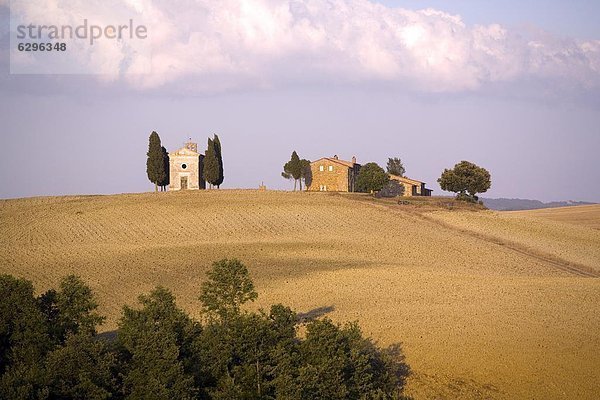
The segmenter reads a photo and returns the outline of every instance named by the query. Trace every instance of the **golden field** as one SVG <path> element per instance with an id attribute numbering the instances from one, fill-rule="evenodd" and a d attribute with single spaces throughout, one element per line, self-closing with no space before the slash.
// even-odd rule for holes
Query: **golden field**
<path id="1" fill-rule="evenodd" d="M 0 201 L 0 271 L 33 280 L 39 292 L 57 284 L 62 276 L 74 272 L 86 280 L 99 296 L 102 312 L 109 317 L 102 330 L 114 330 L 123 304 L 134 304 L 138 295 L 162 284 L 177 294 L 179 304 L 194 316 L 199 317 L 199 288 L 212 261 L 226 257 L 238 257 L 248 265 L 260 296 L 255 308 L 281 301 L 301 313 L 322 309 L 336 321 L 358 320 L 364 331 L 383 345 L 400 342 L 413 372 L 406 391 L 416 399 L 516 399 L 595 399 L 600 389 L 600 206 L 504 213 L 463 209 L 448 210 L 434 206 L 399 205 L 355 195 L 238 190 L 217 190 L 192 192 L 103 196 L 50 197 Z"/>

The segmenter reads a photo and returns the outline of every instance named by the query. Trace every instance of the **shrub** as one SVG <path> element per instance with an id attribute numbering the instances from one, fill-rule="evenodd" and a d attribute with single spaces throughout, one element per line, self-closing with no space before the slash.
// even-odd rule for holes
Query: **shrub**
<path id="1" fill-rule="evenodd" d="M 374 195 L 378 198 L 391 198 L 401 196 L 404 194 L 404 186 L 395 180 L 392 179 L 378 192 Z"/>

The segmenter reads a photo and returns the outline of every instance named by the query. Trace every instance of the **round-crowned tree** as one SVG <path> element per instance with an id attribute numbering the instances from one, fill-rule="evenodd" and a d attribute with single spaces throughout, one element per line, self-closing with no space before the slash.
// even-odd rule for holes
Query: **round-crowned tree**
<path id="1" fill-rule="evenodd" d="M 438 181 L 442 190 L 450 191 L 457 194 L 457 199 L 462 200 L 475 202 L 478 200 L 477 193 L 485 193 L 491 186 L 491 177 L 489 172 L 484 168 L 480 167 L 473 163 L 466 161 L 462 161 L 455 165 L 453 169 L 445 169 Z"/>
<path id="2" fill-rule="evenodd" d="M 202 284 L 200 300 L 206 313 L 219 316 L 224 320 L 233 315 L 239 314 L 241 305 L 248 301 L 253 301 L 257 298 L 257 294 L 254 289 L 254 285 L 249 275 L 247 267 L 240 261 L 236 259 L 223 259 L 213 263 L 213 268 L 207 274 L 209 279 Z"/>
<path id="3" fill-rule="evenodd" d="M 370 162 L 361 167 L 356 182 L 356 187 L 358 191 L 367 193 L 381 190 L 389 181 L 389 176 L 384 169 L 374 162 Z"/>

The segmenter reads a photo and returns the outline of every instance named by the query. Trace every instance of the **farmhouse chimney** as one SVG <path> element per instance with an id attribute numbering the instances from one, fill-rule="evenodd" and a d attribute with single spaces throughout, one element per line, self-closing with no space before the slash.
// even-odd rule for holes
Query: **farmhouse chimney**
<path id="1" fill-rule="evenodd" d="M 356 164 L 356 156 L 353 156 L 352 159 L 352 163 L 355 164 Z"/>
<path id="2" fill-rule="evenodd" d="M 338 156 L 336 155 L 335 154 L 333 158 L 336 160 L 338 160 Z"/>

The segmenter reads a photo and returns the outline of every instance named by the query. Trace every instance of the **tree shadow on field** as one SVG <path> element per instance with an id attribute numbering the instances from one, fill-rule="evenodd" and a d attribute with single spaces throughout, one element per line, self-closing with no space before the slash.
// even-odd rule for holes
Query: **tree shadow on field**
<path id="1" fill-rule="evenodd" d="M 297 318 L 299 323 L 304 323 L 312 321 L 316 319 L 334 311 L 335 309 L 333 305 L 329 306 L 325 306 L 316 308 L 304 313 L 298 313 Z"/>
<path id="2" fill-rule="evenodd" d="M 115 341 L 116 341 L 118 334 L 118 330 L 113 330 L 109 331 L 103 332 L 97 334 L 96 337 L 97 339 L 106 341 L 107 342 L 111 343 Z"/>

